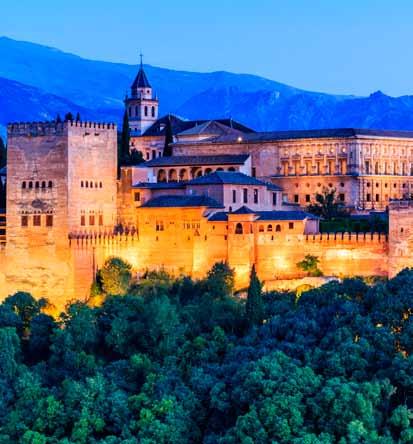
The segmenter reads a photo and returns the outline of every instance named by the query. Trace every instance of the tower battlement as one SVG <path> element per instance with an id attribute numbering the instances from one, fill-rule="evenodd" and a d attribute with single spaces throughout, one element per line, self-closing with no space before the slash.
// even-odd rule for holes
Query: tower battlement
<path id="1" fill-rule="evenodd" d="M 66 121 L 62 122 L 50 121 L 45 122 L 17 122 L 8 124 L 7 129 L 8 137 L 16 137 L 20 136 L 25 137 L 29 136 L 33 137 L 51 135 L 64 135 L 68 130 L 68 128 L 76 128 L 100 130 L 111 130 L 116 131 L 117 129 L 116 124 L 112 123 L 85 121 Z"/>

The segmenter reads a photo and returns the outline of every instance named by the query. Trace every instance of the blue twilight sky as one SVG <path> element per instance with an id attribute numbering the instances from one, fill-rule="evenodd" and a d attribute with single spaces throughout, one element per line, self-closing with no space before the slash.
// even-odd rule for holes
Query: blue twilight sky
<path id="1" fill-rule="evenodd" d="M 130 63 L 137 63 L 139 49 L 145 53 L 145 63 L 175 69 L 202 71 L 224 70 L 257 74 L 301 88 L 336 93 L 368 94 L 379 89 L 390 95 L 413 94 L 413 0 L 151 0 L 0 0 L 1 17 L 0 35 L 45 44 L 89 58 Z"/>

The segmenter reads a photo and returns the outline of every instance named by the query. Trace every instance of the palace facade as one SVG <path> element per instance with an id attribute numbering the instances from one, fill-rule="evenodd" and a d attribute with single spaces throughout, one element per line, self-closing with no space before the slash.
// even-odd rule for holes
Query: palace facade
<path id="1" fill-rule="evenodd" d="M 269 289 L 281 280 L 294 280 L 305 276 L 296 266 L 308 253 L 320 258 L 320 268 L 327 276 L 392 276 L 403 267 L 412 265 L 413 250 L 412 209 L 409 201 L 397 202 L 391 200 L 409 198 L 413 189 L 413 132 L 346 129 L 259 133 L 231 119 L 187 121 L 171 114 L 158 119 L 159 102 L 141 65 L 125 104 L 130 123 L 131 139 L 130 148 L 141 152 L 144 160 L 142 164 L 122 167 L 118 178 L 117 151 L 117 127 L 113 124 L 78 122 L 13 123 L 8 126 L 8 164 L 2 175 L 7 174 L 7 209 L 6 242 L 0 243 L 0 297 L 19 290 L 30 291 L 37 297 L 48 297 L 59 308 L 72 298 L 87 299 L 94 275 L 108 257 L 115 255 L 128 260 L 138 275 L 149 269 L 165 269 L 175 275 L 182 273 L 201 278 L 216 261 L 227 261 L 235 271 L 237 288 L 246 287 L 252 264 Z M 336 190 L 338 198 L 354 212 L 390 209 L 390 235 L 346 233 L 319 234 L 319 219 L 306 211 L 306 207 L 324 187 Z"/>

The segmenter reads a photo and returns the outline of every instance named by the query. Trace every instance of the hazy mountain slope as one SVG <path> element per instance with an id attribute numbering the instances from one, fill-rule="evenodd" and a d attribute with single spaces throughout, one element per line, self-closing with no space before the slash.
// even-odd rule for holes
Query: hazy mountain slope
<path id="1" fill-rule="evenodd" d="M 341 96 L 305 91 L 257 76 L 224 72 L 200 73 L 172 70 L 145 65 L 145 70 L 160 100 L 160 114 L 174 113 L 187 118 L 213 118 L 232 117 L 257 130 L 299 129 L 335 127 L 357 127 L 413 130 L 413 96 L 393 98 L 378 92 L 368 97 Z M 123 111 L 123 99 L 137 72 L 138 66 L 89 60 L 45 46 L 0 37 L 0 130 L 8 121 L 21 120 L 42 120 L 52 118 L 58 113 L 81 110 L 82 116 L 88 119 L 100 119 L 120 122 Z"/>

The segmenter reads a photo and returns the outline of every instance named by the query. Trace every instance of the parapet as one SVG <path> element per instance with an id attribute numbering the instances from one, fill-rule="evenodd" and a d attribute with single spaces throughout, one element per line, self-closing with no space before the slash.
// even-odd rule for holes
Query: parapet
<path id="1" fill-rule="evenodd" d="M 114 123 L 109 123 L 85 121 L 65 121 L 63 122 L 49 121 L 47 122 L 27 122 L 9 123 L 7 129 L 8 137 L 28 136 L 33 137 L 51 135 L 64 135 L 69 127 L 75 127 L 87 129 L 116 130 L 117 128 Z"/>
<path id="2" fill-rule="evenodd" d="M 400 200 L 390 200 L 389 203 L 389 211 L 397 211 L 411 209 L 413 208 L 413 200 L 409 199 L 402 199 Z"/>
<path id="3" fill-rule="evenodd" d="M 316 242 L 327 243 L 331 242 L 338 243 L 388 243 L 388 235 L 384 233 L 362 232 L 364 233 L 342 232 L 338 233 L 325 233 L 309 234 L 305 235 L 305 241 L 310 242 Z"/>

